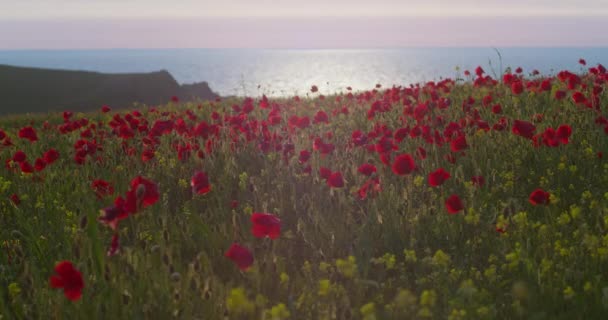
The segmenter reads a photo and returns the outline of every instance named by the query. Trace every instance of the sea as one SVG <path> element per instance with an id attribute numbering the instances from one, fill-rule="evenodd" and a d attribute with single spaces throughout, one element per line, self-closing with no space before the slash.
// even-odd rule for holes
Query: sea
<path id="1" fill-rule="evenodd" d="M 498 76 L 506 70 L 520 67 L 527 73 L 537 70 L 546 75 L 551 75 L 563 70 L 582 72 L 586 68 L 579 64 L 579 59 L 585 59 L 588 67 L 600 63 L 608 67 L 608 48 L 482 48 L 441 48 L 349 49 L 115 49 L 93 50 L 10 50 L 0 51 L 0 64 L 45 68 L 94 71 L 108 73 L 129 73 L 168 70 L 180 84 L 206 81 L 215 92 L 223 96 L 233 95 L 246 96 L 283 96 L 304 95 L 308 93 L 312 85 L 316 85 L 322 95 L 343 92 L 350 86 L 354 91 L 371 89 L 377 84 L 387 87 L 395 85 L 407 86 L 419 82 L 435 81 L 445 78 L 462 78 L 465 70 L 472 71 L 480 65 L 489 75 Z"/>

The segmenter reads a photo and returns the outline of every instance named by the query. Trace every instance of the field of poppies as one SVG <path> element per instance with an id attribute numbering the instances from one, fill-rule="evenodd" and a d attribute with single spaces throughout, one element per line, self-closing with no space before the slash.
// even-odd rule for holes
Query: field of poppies
<path id="1" fill-rule="evenodd" d="M 99 112 L 17 116 L 0 119 L 0 319 L 474 319 L 600 319 L 608 313 L 608 125 L 607 70 L 602 66 L 587 67 L 583 59 L 578 73 L 563 71 L 551 76 L 517 68 L 493 79 L 481 67 L 453 78 L 403 87 L 383 87 L 324 96 L 322 87 L 313 86 L 306 96 L 275 99 L 227 98 L 211 102 L 183 103 L 176 97 L 163 106 L 116 110 L 104 105 Z"/>

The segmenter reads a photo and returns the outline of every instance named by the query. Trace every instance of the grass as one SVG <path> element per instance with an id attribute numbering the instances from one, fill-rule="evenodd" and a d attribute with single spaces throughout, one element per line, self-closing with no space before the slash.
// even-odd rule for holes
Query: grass
<path id="1" fill-rule="evenodd" d="M 385 88 L 325 97 L 319 91 L 300 98 L 271 99 L 263 109 L 259 100 L 233 98 L 199 104 L 173 102 L 155 109 L 147 108 L 116 113 L 78 113 L 66 119 L 59 113 L 37 116 L 15 116 L 0 121 L 0 126 L 15 145 L 0 148 L 0 158 L 8 164 L 0 169 L 0 236 L 2 252 L 0 256 L 0 315 L 6 319 L 152 319 L 255 319 L 600 319 L 608 310 L 608 162 L 608 142 L 601 116 L 606 116 L 607 97 L 593 86 L 605 89 L 608 77 L 600 72 L 552 77 L 516 75 L 506 83 L 472 75 L 465 81 L 446 81 L 405 88 Z M 132 178 L 143 176 L 158 185 L 159 201 L 120 221 L 115 231 L 98 221 L 101 210 L 129 191 Z M 73 302 L 48 284 L 57 262 L 68 259 L 81 272 L 84 282 L 81 298 Z M 251 215 L 255 212 L 271 213 L 282 221 L 279 239 L 253 237 Z M 21 149 L 32 163 L 51 147 L 60 153 L 59 159 L 42 170 L 24 174 L 12 157 Z M 244 271 L 224 255 L 233 242 L 250 249 L 255 261 Z M 189 181 L 197 170 L 208 174 L 212 191 L 194 195 Z M 393 164 L 400 154 L 412 154 L 417 169 L 405 175 L 395 174 Z M 515 119 L 535 124 L 538 143 L 512 132 Z M 74 160 L 80 138 L 100 147 L 94 154 L 91 148 L 82 165 Z M 331 187 L 320 174 L 321 166 L 342 174 L 344 187 Z M 548 129 L 563 125 L 573 128 L 569 139 L 548 147 L 554 141 Z M 90 185 L 97 179 L 107 180 L 114 188 L 114 194 L 98 198 Z M 431 188 L 427 175 L 442 167 L 451 175 L 442 185 Z M 153 141 L 150 128 L 159 120 L 168 120 L 175 125 Z M 547 204 L 533 205 L 528 197 L 538 188 L 551 194 Z M 444 201 L 453 194 L 460 198 L 464 208 L 450 215 Z M 34 143 L 18 137 L 19 129 L 32 125 L 40 139 Z M 115 233 L 120 239 L 119 253 L 110 257 L 106 254 Z M 357 171 L 366 162 L 378 169 L 370 178 Z M 312 121 L 321 109 L 328 115 L 328 123 Z M 401 127 L 408 133 L 400 143 L 394 138 Z M 571 97 L 579 90 L 587 100 L 576 103 Z M 311 152 L 309 161 L 298 160 L 302 149 Z M 352 139 L 354 131 L 361 130 L 367 141 Z M 474 176 L 484 176 L 483 186 L 471 182 Z M 542 80 L 551 81 L 548 90 L 540 90 Z M 467 146 L 451 143 L 463 135 Z M 141 157 L 145 150 L 154 158 L 144 162 Z M 566 93 L 565 99 L 555 99 L 558 90 Z M 512 82 L 523 83 L 523 93 Z M 20 198 L 19 204 L 9 198 L 14 194 Z M 502 113 L 491 111 L 500 103 Z M 66 122 L 74 130 L 65 134 Z"/>

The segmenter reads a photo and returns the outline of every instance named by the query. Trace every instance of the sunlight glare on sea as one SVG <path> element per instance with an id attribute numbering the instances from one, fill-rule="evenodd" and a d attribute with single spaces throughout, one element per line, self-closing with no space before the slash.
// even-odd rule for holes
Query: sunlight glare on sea
<path id="1" fill-rule="evenodd" d="M 378 83 L 386 87 L 440 79 L 442 77 L 456 78 L 466 69 L 471 70 L 480 65 L 492 76 L 509 67 L 522 67 L 527 74 L 535 68 L 545 74 L 553 74 L 562 69 L 580 72 L 581 66 L 577 64 L 578 58 L 585 58 L 590 65 L 599 63 L 608 64 L 608 48 L 514 48 L 498 49 L 502 57 L 502 62 L 494 48 L 402 48 L 397 49 L 332 50 L 302 49 L 126 49 L 104 50 L 26 50 L 0 51 L 0 64 L 36 67 L 94 71 L 114 73 L 147 72 L 164 69 L 169 71 L 179 83 L 207 81 L 212 89 L 222 95 L 275 96 L 305 95 L 313 84 L 318 86 L 321 93 L 328 94 L 344 91 L 348 85 L 355 90 L 364 90 L 372 88 Z"/>

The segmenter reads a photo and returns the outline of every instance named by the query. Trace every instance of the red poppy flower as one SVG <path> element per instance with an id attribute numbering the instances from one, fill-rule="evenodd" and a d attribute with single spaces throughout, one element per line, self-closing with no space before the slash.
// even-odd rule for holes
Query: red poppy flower
<path id="1" fill-rule="evenodd" d="M 142 153 L 141 158 L 143 162 L 147 162 L 151 160 L 155 157 L 155 150 L 150 148 L 145 148 Z"/>
<path id="2" fill-rule="evenodd" d="M 316 138 L 313 143 L 313 150 L 318 150 L 322 155 L 326 155 L 332 153 L 335 149 L 335 148 L 334 144 L 328 143 L 324 143 L 321 138 Z"/>
<path id="3" fill-rule="evenodd" d="M 395 174 L 400 175 L 406 175 L 411 173 L 416 169 L 416 165 L 413 158 L 410 154 L 401 154 L 396 157 L 392 165 L 392 170 Z"/>
<path id="4" fill-rule="evenodd" d="M 312 166 L 310 165 L 308 165 L 303 168 L 302 169 L 302 173 L 308 175 L 310 175 L 312 172 Z"/>
<path id="5" fill-rule="evenodd" d="M 207 175 L 205 172 L 197 171 L 193 176 L 191 180 L 192 193 L 202 195 L 206 194 L 211 191 L 211 186 Z"/>
<path id="6" fill-rule="evenodd" d="M 579 64 L 581 64 L 583 66 L 587 65 L 586 64 L 586 60 L 581 58 L 580 60 L 579 58 Z"/>
<path id="7" fill-rule="evenodd" d="M 82 295 L 82 291 L 84 287 L 84 283 L 81 272 L 76 269 L 71 262 L 67 261 L 60 261 L 55 267 L 55 274 L 50 277 L 49 281 L 52 288 L 63 288 L 65 296 L 72 301 L 76 301 L 80 299 Z"/>
<path id="8" fill-rule="evenodd" d="M 485 96 L 482 100 L 482 102 L 483 106 L 487 107 L 488 106 L 492 103 L 493 99 L 492 95 L 489 94 Z"/>
<path id="9" fill-rule="evenodd" d="M 78 150 L 74 156 L 74 160 L 76 163 L 81 165 L 85 163 L 87 154 L 86 150 Z"/>
<path id="10" fill-rule="evenodd" d="M 316 85 L 312 85 L 311 88 L 311 92 L 314 93 L 318 91 L 318 87 Z"/>
<path id="11" fill-rule="evenodd" d="M 600 95 L 604 90 L 604 88 L 603 87 L 598 85 L 594 85 L 592 94 L 594 97 Z"/>
<path id="12" fill-rule="evenodd" d="M 280 219 L 275 216 L 271 214 L 263 213 L 253 213 L 251 217 L 252 227 L 251 231 L 253 235 L 258 238 L 263 238 L 267 236 L 271 239 L 276 239 L 280 236 L 281 228 L 281 223 Z"/>
<path id="13" fill-rule="evenodd" d="M 53 163 L 59 158 L 59 154 L 58 151 L 52 148 L 50 149 L 44 153 L 43 158 L 44 161 L 49 165 Z"/>
<path id="14" fill-rule="evenodd" d="M 551 79 L 546 79 L 542 81 L 540 85 L 540 90 L 543 91 L 550 91 L 552 87 L 551 83 Z"/>
<path id="15" fill-rule="evenodd" d="M 500 114 L 502 111 L 502 106 L 499 104 L 497 104 L 492 107 L 492 112 L 495 114 Z"/>
<path id="16" fill-rule="evenodd" d="M 21 202 L 21 201 L 18 195 L 16 194 L 12 194 L 10 197 L 11 202 L 16 206 L 18 206 Z"/>
<path id="17" fill-rule="evenodd" d="M 547 128 L 543 134 L 540 137 L 538 136 L 533 137 L 533 141 L 535 146 L 539 146 L 540 144 L 539 138 L 543 137 L 542 138 L 542 142 L 547 146 L 551 147 L 555 147 L 559 146 L 559 141 L 556 137 L 555 130 L 552 128 Z"/>
<path id="18" fill-rule="evenodd" d="M 457 138 L 453 139 L 450 143 L 450 148 L 452 152 L 458 152 L 468 148 L 468 147 L 465 135 L 459 135 Z"/>
<path id="19" fill-rule="evenodd" d="M 247 248 L 235 243 L 234 242 L 225 254 L 225 258 L 226 257 L 233 261 L 240 269 L 244 271 L 248 269 L 253 263 L 254 259 L 251 253 Z"/>
<path id="20" fill-rule="evenodd" d="M 139 200 L 144 208 L 145 208 L 154 204 L 159 200 L 160 195 L 156 183 L 140 176 L 138 176 L 131 181 L 131 190 L 135 193 L 137 200 Z"/>
<path id="21" fill-rule="evenodd" d="M 36 171 L 41 171 L 45 169 L 47 164 L 43 159 L 40 158 L 38 158 L 35 160 L 34 167 Z"/>
<path id="22" fill-rule="evenodd" d="M 511 90 L 513 94 L 517 95 L 521 94 L 524 90 L 524 87 L 522 82 L 518 80 L 511 83 Z"/>
<path id="23" fill-rule="evenodd" d="M 532 120 L 536 123 L 541 123 L 544 119 L 544 115 L 539 113 L 532 115 Z"/>
<path id="24" fill-rule="evenodd" d="M 370 190 L 372 192 L 372 196 L 374 196 L 380 192 L 381 192 L 382 188 L 380 185 L 380 181 L 378 177 L 374 177 L 376 178 L 372 178 L 365 182 L 365 183 L 356 193 L 359 197 L 360 200 L 365 200 L 367 197 Z"/>
<path id="25" fill-rule="evenodd" d="M 317 124 L 318 123 L 329 123 L 329 119 L 327 113 L 326 114 L 323 110 L 319 110 L 315 115 L 313 121 L 313 123 Z"/>
<path id="26" fill-rule="evenodd" d="M 359 146 L 365 145 L 367 142 L 367 136 L 360 130 L 355 130 L 357 131 L 353 131 L 351 135 L 351 140 L 354 145 Z"/>
<path id="27" fill-rule="evenodd" d="M 126 207 L 127 202 L 121 197 L 117 197 L 113 205 L 100 210 L 100 216 L 98 219 L 99 222 L 108 225 L 111 229 L 115 230 L 119 222 L 124 219 L 128 217 L 129 213 Z"/>
<path id="28" fill-rule="evenodd" d="M 533 205 L 539 205 L 543 204 L 548 205 L 550 202 L 550 193 L 538 188 L 531 193 L 529 198 L 529 202 Z"/>
<path id="29" fill-rule="evenodd" d="M 561 100 L 565 98 L 566 96 L 566 92 L 562 90 L 557 90 L 559 91 L 556 91 L 554 96 L 556 100 Z"/>
<path id="30" fill-rule="evenodd" d="M 239 203 L 237 200 L 233 200 L 230 202 L 230 206 L 232 209 L 236 209 L 238 207 Z"/>
<path id="31" fill-rule="evenodd" d="M 429 185 L 434 187 L 442 185 L 445 181 L 449 179 L 451 176 L 444 168 L 440 168 L 435 171 L 431 172 L 428 177 Z"/>
<path id="32" fill-rule="evenodd" d="M 575 103 L 580 104 L 586 102 L 587 100 L 583 93 L 577 91 L 572 94 L 572 98 Z"/>
<path id="33" fill-rule="evenodd" d="M 568 144 L 569 142 L 569 138 L 572 132 L 571 126 L 567 125 L 562 125 L 557 129 L 556 134 L 556 138 L 558 138 L 562 144 Z"/>
<path id="34" fill-rule="evenodd" d="M 332 173 L 330 169 L 325 167 L 320 167 L 319 172 L 321 178 L 328 180 Z"/>
<path id="35" fill-rule="evenodd" d="M 295 124 L 298 128 L 302 129 L 306 128 L 310 126 L 310 119 L 307 117 L 303 117 L 299 118 L 296 124 Z"/>
<path id="36" fill-rule="evenodd" d="M 482 176 L 473 176 L 471 179 L 472 184 L 475 186 L 479 187 L 483 187 L 485 184 L 485 178 Z"/>
<path id="37" fill-rule="evenodd" d="M 512 128 L 512 132 L 516 135 L 517 135 L 530 139 L 532 138 L 536 129 L 535 125 L 529 122 L 520 120 L 515 120 Z"/>
<path id="38" fill-rule="evenodd" d="M 35 130 L 30 126 L 27 127 L 21 128 L 18 133 L 18 136 L 21 138 L 29 140 L 32 142 L 39 140 Z"/>
<path id="39" fill-rule="evenodd" d="M 192 148 L 192 147 L 190 144 L 182 145 L 181 144 L 177 146 L 177 148 L 178 160 L 183 161 L 185 161 L 189 159 L 191 154 Z"/>
<path id="40" fill-rule="evenodd" d="M 104 180 L 99 179 L 93 181 L 91 186 L 96 195 L 98 199 L 102 199 L 103 197 L 111 195 L 114 193 L 114 189 L 112 185 L 108 182 Z"/>
<path id="41" fill-rule="evenodd" d="M 120 138 L 127 140 L 133 137 L 134 137 L 135 133 L 128 125 L 123 125 L 118 128 L 118 134 Z"/>
<path id="42" fill-rule="evenodd" d="M 391 153 L 384 153 L 380 154 L 380 159 L 383 164 L 387 166 L 390 166 L 391 164 Z"/>
<path id="43" fill-rule="evenodd" d="M 109 106 L 105 105 L 101 107 L 101 111 L 102 113 L 106 113 L 111 111 L 111 108 Z"/>
<path id="44" fill-rule="evenodd" d="M 12 160 L 19 163 L 26 161 L 27 157 L 27 156 L 23 151 L 19 150 L 13 155 Z"/>
<path id="45" fill-rule="evenodd" d="M 64 122 L 69 122 L 70 118 L 73 116 L 73 112 L 68 111 L 64 111 L 63 114 Z"/>
<path id="46" fill-rule="evenodd" d="M 445 204 L 449 214 L 455 214 L 464 209 L 464 207 L 461 200 L 459 196 L 455 194 L 453 194 L 445 200 Z"/>
<path id="47" fill-rule="evenodd" d="M 311 153 L 307 150 L 302 150 L 299 155 L 299 159 L 298 159 L 301 164 L 305 163 L 310 159 Z"/>
<path id="48" fill-rule="evenodd" d="M 141 205 L 137 204 L 142 202 L 140 198 L 139 201 L 135 190 L 130 190 L 125 193 L 125 198 L 122 202 L 121 207 L 122 205 L 122 209 L 127 215 L 130 214 L 135 214 Z"/>
<path id="49" fill-rule="evenodd" d="M 394 139 L 399 143 L 403 141 L 408 135 L 410 130 L 409 128 L 398 128 L 394 133 Z"/>
<path id="50" fill-rule="evenodd" d="M 119 251 L 120 246 L 119 241 L 119 237 L 118 233 L 114 233 L 113 237 L 112 237 L 110 246 L 107 252 L 107 256 L 111 257 L 112 256 L 116 255 Z"/>
<path id="51" fill-rule="evenodd" d="M 19 163 L 21 171 L 24 173 L 30 173 L 34 172 L 34 167 L 28 162 L 26 161 L 24 161 Z"/>
<path id="52" fill-rule="evenodd" d="M 370 176 L 377 171 L 377 168 L 373 165 L 368 163 L 364 163 L 358 168 L 358 172 L 364 175 L 369 176 Z"/>
<path id="53" fill-rule="evenodd" d="M 340 172 L 335 172 L 331 174 L 327 180 L 328 187 L 329 186 L 333 188 L 342 188 L 344 185 L 344 183 L 342 175 Z"/>

